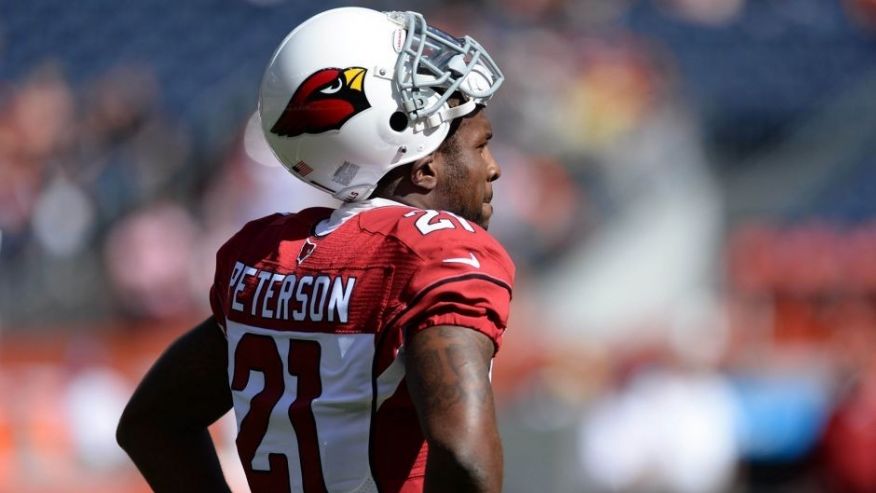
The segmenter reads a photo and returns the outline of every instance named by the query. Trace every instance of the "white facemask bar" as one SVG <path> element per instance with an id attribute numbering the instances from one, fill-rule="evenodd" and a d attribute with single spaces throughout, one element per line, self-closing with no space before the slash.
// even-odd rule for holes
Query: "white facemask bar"
<path id="1" fill-rule="evenodd" d="M 390 18 L 406 28 L 406 37 L 395 66 L 395 81 L 403 101 L 404 109 L 413 123 L 427 119 L 440 110 L 453 93 L 459 92 L 467 99 L 466 103 L 485 104 L 501 85 L 505 77 L 492 58 L 480 44 L 469 36 L 456 38 L 436 28 L 428 26 L 423 16 L 415 12 L 389 12 Z M 463 84 L 466 78 L 474 72 L 484 84 Z M 422 93 L 422 89 L 430 89 L 441 95 L 437 100 L 429 101 L 427 95 Z M 443 119 L 461 116 L 457 113 L 442 115 Z M 469 113 L 475 104 L 463 104 Z"/>

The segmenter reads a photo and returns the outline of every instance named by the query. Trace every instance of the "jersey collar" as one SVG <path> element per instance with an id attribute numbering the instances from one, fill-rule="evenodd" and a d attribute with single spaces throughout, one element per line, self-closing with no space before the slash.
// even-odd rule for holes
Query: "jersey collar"
<path id="1" fill-rule="evenodd" d="M 338 209 L 334 210 L 330 216 L 317 224 L 314 230 L 316 236 L 324 236 L 332 232 L 345 222 L 359 213 L 374 209 L 381 207 L 398 206 L 410 207 L 399 202 L 384 198 L 374 198 L 356 202 L 348 202 L 341 205 Z"/>

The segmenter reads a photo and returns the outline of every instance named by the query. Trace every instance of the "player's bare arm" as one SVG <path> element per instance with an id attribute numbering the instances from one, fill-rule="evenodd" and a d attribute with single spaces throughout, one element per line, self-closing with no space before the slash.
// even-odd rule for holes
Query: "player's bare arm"
<path id="1" fill-rule="evenodd" d="M 493 342 L 483 334 L 466 328 L 450 326 L 434 326 L 413 335 L 408 342 L 406 352 L 407 385 L 418 414 L 420 424 L 429 445 L 429 451 L 426 469 L 425 492 L 501 492 L 503 463 L 501 445 L 496 422 L 492 391 L 489 376 L 490 362 L 494 352 Z"/>
<path id="2" fill-rule="evenodd" d="M 227 354 L 226 341 L 214 318 L 210 317 L 171 345 L 148 372 L 130 400 L 121 418 L 117 432 L 118 442 L 129 455 L 155 492 L 213 492 L 230 491 L 222 473 L 213 443 L 206 428 L 228 411 L 232 405 L 227 376 Z"/>

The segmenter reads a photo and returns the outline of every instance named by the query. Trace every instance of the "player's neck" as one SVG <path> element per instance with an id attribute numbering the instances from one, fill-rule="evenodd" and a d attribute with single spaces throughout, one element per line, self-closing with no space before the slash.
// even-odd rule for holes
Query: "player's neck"
<path id="1" fill-rule="evenodd" d="M 403 204 L 420 209 L 444 209 L 438 205 L 431 194 L 408 193 L 410 194 L 389 194 L 380 198 L 388 199 Z"/>
<path id="2" fill-rule="evenodd" d="M 423 193 L 415 191 L 409 191 L 406 193 L 396 190 L 396 193 L 376 193 L 372 196 L 375 198 L 383 198 L 421 209 L 433 209 L 437 207 L 431 193 Z"/>

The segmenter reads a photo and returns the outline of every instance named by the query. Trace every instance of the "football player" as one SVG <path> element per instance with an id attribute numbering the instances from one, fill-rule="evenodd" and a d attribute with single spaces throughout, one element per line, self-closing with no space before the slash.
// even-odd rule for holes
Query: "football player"
<path id="1" fill-rule="evenodd" d="M 493 132 L 484 107 L 504 79 L 490 55 L 471 37 L 456 38 L 427 24 L 422 15 L 412 12 L 379 12 L 362 8 L 340 8 L 316 15 L 291 32 L 273 55 L 261 85 L 259 108 L 264 134 L 278 158 L 294 176 L 344 202 L 338 209 L 316 208 L 270 216 L 248 223 L 219 250 L 210 298 L 213 315 L 177 341 L 160 357 L 133 395 L 117 429 L 119 440 L 155 491 L 227 491 L 207 427 L 233 406 L 238 426 L 236 446 L 252 492 L 500 492 L 503 462 L 490 381 L 491 363 L 506 327 L 515 269 L 503 247 L 486 232 L 492 210 L 493 183 L 501 172 L 488 147 Z"/>

